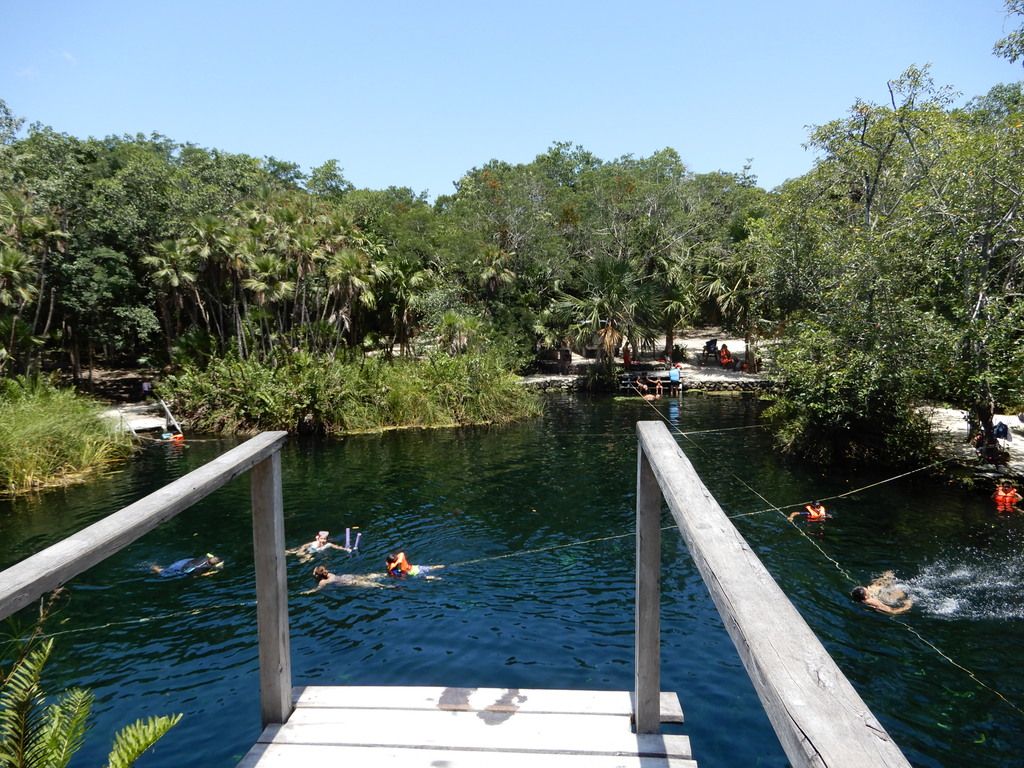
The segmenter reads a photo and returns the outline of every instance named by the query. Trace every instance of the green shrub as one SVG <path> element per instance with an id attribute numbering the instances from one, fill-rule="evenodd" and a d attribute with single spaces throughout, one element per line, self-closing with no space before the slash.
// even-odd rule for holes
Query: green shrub
<path id="1" fill-rule="evenodd" d="M 299 351 L 272 368 L 254 361 L 242 361 L 234 357 L 214 360 L 205 370 L 190 367 L 161 385 L 164 394 L 174 400 L 176 411 L 184 416 L 193 430 L 219 432 L 248 432 L 282 428 L 292 432 L 333 434 L 372 431 L 398 427 L 433 427 L 491 423 L 507 423 L 539 414 L 541 401 L 519 384 L 517 377 L 506 370 L 499 355 L 481 353 L 451 356 L 439 352 L 426 359 L 389 361 L 377 356 L 349 362 Z"/>

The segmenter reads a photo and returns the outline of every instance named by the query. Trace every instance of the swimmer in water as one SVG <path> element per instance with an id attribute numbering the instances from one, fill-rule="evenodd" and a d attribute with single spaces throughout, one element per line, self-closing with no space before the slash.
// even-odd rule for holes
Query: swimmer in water
<path id="1" fill-rule="evenodd" d="M 891 571 L 886 571 L 866 587 L 862 586 L 855 587 L 851 593 L 851 597 L 856 601 L 879 612 L 891 615 L 897 615 L 909 611 L 913 603 L 913 598 L 907 595 L 903 588 L 896 583 L 895 574 Z"/>
<path id="2" fill-rule="evenodd" d="M 427 566 L 425 565 L 416 565 L 409 563 L 404 552 L 388 554 L 385 561 L 387 575 L 392 577 L 399 578 L 407 576 L 433 578 L 429 575 L 432 571 L 444 568 L 446 566 L 440 564 Z"/>
<path id="3" fill-rule="evenodd" d="M 788 515 L 788 521 L 792 522 L 798 516 L 804 516 L 808 522 L 824 522 L 829 516 L 826 509 L 819 501 L 815 500 L 811 504 L 805 505 L 804 510 L 799 510 Z"/>
<path id="4" fill-rule="evenodd" d="M 993 497 L 996 504 L 997 512 L 1011 512 L 1019 509 L 1018 504 L 1023 498 L 1010 480 L 1003 480 L 994 492 Z"/>
<path id="5" fill-rule="evenodd" d="M 293 549 L 286 550 L 286 554 L 293 554 L 299 557 L 300 562 L 306 562 L 312 559 L 314 555 L 333 548 L 338 550 L 347 551 L 352 550 L 328 541 L 329 532 L 325 530 L 318 531 L 313 541 L 307 543 Z"/>
<path id="6" fill-rule="evenodd" d="M 162 577 L 168 578 L 192 575 L 209 576 L 223 568 L 224 564 L 222 559 L 212 554 L 208 553 L 202 557 L 181 559 L 165 567 L 153 564 L 151 570 Z"/>
<path id="7" fill-rule="evenodd" d="M 313 576 L 317 583 L 316 587 L 305 594 L 317 591 L 325 587 L 338 586 L 384 588 L 390 586 L 381 583 L 384 575 L 378 574 L 357 575 L 353 574 L 332 574 L 325 566 L 321 565 L 313 569 Z"/>

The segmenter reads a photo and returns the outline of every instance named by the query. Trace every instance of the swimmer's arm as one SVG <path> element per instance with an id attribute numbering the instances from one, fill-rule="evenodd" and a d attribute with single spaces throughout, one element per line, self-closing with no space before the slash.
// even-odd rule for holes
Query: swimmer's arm
<path id="1" fill-rule="evenodd" d="M 913 602 L 912 598 L 908 598 L 898 607 L 891 606 L 874 597 L 869 597 L 864 604 L 879 612 L 891 615 L 897 615 L 905 613 L 911 609 Z"/>
<path id="2" fill-rule="evenodd" d="M 285 554 L 290 555 L 296 555 L 305 553 L 309 545 L 307 544 L 303 544 L 298 547 L 290 549 L 285 549 Z"/>

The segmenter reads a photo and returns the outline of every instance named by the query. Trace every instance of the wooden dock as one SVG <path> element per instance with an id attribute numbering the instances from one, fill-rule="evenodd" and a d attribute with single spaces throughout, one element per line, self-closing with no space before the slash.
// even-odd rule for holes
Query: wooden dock
<path id="1" fill-rule="evenodd" d="M 631 731 L 632 694 L 618 691 L 416 687 L 317 687 L 295 688 L 295 709 L 286 723 L 266 726 L 259 740 L 239 764 L 237 768 L 276 768 L 318 765 L 358 768 L 394 764 L 409 768 L 518 768 L 526 765 L 537 768 L 696 768 L 686 735 L 638 734 Z M 661 722 L 682 723 L 682 711 L 675 693 L 661 693 Z"/>

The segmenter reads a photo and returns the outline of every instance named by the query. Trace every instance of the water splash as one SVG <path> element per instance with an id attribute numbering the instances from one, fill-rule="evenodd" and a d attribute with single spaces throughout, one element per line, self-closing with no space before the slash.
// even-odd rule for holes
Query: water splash
<path id="1" fill-rule="evenodd" d="M 965 548 L 925 566 L 917 576 L 908 580 L 907 585 L 917 604 L 926 611 L 937 616 L 961 619 L 1024 619 L 1024 559 L 1017 553 L 994 553 L 972 548 Z"/>

